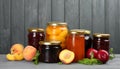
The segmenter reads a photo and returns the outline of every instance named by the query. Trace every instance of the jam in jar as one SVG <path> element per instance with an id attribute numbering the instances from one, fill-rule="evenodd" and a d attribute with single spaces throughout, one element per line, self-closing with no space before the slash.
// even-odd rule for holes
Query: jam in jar
<path id="1" fill-rule="evenodd" d="M 84 58 L 85 54 L 85 42 L 84 31 L 71 30 L 69 34 L 67 35 L 66 42 L 66 48 L 69 50 L 73 51 L 75 54 L 75 60 L 74 58 L 73 62 L 77 62 L 78 60 L 82 60 Z"/>
<path id="2" fill-rule="evenodd" d="M 62 49 L 66 48 L 65 47 L 65 39 L 68 33 L 67 23 L 63 22 L 48 22 L 48 24 L 46 28 L 46 40 L 49 41 L 61 41 L 62 42 L 61 45 Z"/>
<path id="3" fill-rule="evenodd" d="M 95 33 L 93 36 L 93 48 L 97 49 L 98 50 L 102 49 L 108 51 L 109 53 L 109 40 L 110 34 L 103 34 Z"/>
<path id="4" fill-rule="evenodd" d="M 61 50 L 62 49 L 60 45 L 62 43 L 59 41 L 49 41 L 51 42 L 45 41 L 43 42 L 42 40 L 40 43 L 41 48 L 40 53 L 41 51 L 40 59 L 42 62 L 51 63 L 56 63 L 60 61 L 59 58 L 59 54 Z"/>
<path id="5" fill-rule="evenodd" d="M 45 38 L 44 29 L 38 28 L 29 28 L 28 31 L 29 32 L 28 35 L 28 45 L 34 46 L 38 51 L 39 45 L 39 41 L 44 41 Z"/>

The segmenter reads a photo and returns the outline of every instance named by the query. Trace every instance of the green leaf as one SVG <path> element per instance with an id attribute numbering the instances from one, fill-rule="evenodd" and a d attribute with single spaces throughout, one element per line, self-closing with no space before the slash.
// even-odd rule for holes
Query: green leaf
<path id="1" fill-rule="evenodd" d="M 35 56 L 33 58 L 34 64 L 38 65 L 37 64 L 39 63 L 39 59 L 40 53 L 41 52 L 37 51 Z"/>
<path id="2" fill-rule="evenodd" d="M 111 61 L 114 57 L 115 59 L 115 54 L 113 52 L 113 48 L 110 48 L 109 51 L 109 58 Z"/>

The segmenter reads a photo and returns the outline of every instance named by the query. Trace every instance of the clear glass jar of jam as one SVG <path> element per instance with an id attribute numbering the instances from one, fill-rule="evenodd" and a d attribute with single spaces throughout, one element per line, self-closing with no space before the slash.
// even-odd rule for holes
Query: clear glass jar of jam
<path id="1" fill-rule="evenodd" d="M 93 36 L 93 48 L 97 49 L 98 50 L 102 49 L 108 51 L 109 53 L 109 40 L 110 34 L 103 34 L 95 33 Z"/>
<path id="2" fill-rule="evenodd" d="M 37 49 L 39 48 L 39 41 L 44 41 L 45 38 L 44 29 L 38 28 L 29 28 L 28 31 L 28 45 L 32 45 L 33 46 Z"/>
<path id="3" fill-rule="evenodd" d="M 68 33 L 67 23 L 63 22 L 48 22 L 48 24 L 46 28 L 46 40 L 49 41 L 61 41 L 62 42 L 61 45 L 62 49 L 66 48 L 65 47 L 65 39 Z"/>
<path id="4" fill-rule="evenodd" d="M 79 31 L 79 32 L 76 30 L 70 30 L 70 32 L 67 37 L 66 40 L 66 48 L 69 50 L 73 51 L 75 54 L 75 60 L 74 58 L 73 62 L 77 62 L 78 60 L 82 60 L 84 58 L 85 54 L 85 42 L 84 31 Z"/>
<path id="5" fill-rule="evenodd" d="M 45 42 L 40 42 L 40 46 L 41 48 L 40 52 L 41 52 L 40 58 L 42 59 L 39 59 L 43 62 L 50 63 L 56 63 L 60 61 L 59 58 L 59 54 L 61 50 L 62 49 L 60 45 L 62 43 L 59 41 L 53 41 L 49 42 L 47 41 L 43 41 Z"/>

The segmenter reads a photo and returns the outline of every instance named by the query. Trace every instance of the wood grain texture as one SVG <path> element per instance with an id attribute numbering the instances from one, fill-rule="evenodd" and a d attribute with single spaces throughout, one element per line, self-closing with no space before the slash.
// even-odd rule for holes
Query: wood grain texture
<path id="1" fill-rule="evenodd" d="M 51 0 L 39 0 L 39 26 L 40 28 L 44 28 L 45 30 L 47 23 L 51 21 Z"/>
<path id="2" fill-rule="evenodd" d="M 10 0 L 1 0 L 0 4 L 1 2 L 0 7 L 1 7 L 0 16 L 0 53 L 3 52 L 1 53 L 6 53 L 10 51 L 8 50 L 10 47 L 10 43 L 11 43 L 10 39 L 11 35 L 10 28 Z"/>
<path id="3" fill-rule="evenodd" d="M 92 12 L 93 14 L 92 9 L 92 0 L 80 0 L 80 19 L 79 17 L 80 21 L 80 28 L 82 29 L 86 29 L 91 30 L 92 33 L 92 19 L 93 21 L 92 16 Z"/>
<path id="4" fill-rule="evenodd" d="M 24 28 L 24 0 L 11 0 L 11 40 L 12 44 L 17 43 L 25 44 L 24 43 L 24 31 L 25 33 Z"/>
<path id="5" fill-rule="evenodd" d="M 79 0 L 65 0 L 65 22 L 69 23 L 68 24 L 69 29 L 75 29 L 80 27 L 79 18 Z"/>
<path id="6" fill-rule="evenodd" d="M 92 29 L 93 27 L 93 32 L 95 33 L 99 33 L 97 32 L 101 33 L 105 33 L 105 5 L 104 7 L 105 3 L 104 2 L 106 1 L 103 0 L 93 0 L 93 19 L 92 17 L 93 21 L 93 25 Z"/>
<path id="7" fill-rule="evenodd" d="M 51 9 L 52 13 L 51 11 L 52 14 L 51 17 L 52 21 L 62 21 L 63 23 L 64 19 L 64 0 L 51 0 L 51 6 L 52 4 Z"/>

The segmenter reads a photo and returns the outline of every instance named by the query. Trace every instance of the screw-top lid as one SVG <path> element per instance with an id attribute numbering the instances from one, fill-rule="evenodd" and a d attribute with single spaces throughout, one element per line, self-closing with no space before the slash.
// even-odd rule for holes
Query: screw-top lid
<path id="1" fill-rule="evenodd" d="M 39 44 L 42 45 L 60 45 L 61 43 L 61 41 L 40 41 Z"/>
<path id="2" fill-rule="evenodd" d="M 103 38 L 104 37 L 109 38 L 110 36 L 110 34 L 101 34 Z"/>
<path id="3" fill-rule="evenodd" d="M 56 26 L 60 25 L 65 26 L 68 24 L 65 22 L 60 22 L 54 21 L 52 22 L 48 22 L 48 25 Z"/>
<path id="4" fill-rule="evenodd" d="M 99 33 L 94 33 L 93 36 L 96 37 L 101 37 L 103 36 Z"/>
<path id="5" fill-rule="evenodd" d="M 69 31 L 71 32 L 69 33 L 74 34 L 84 34 L 84 30 L 83 29 L 79 30 L 81 29 L 73 29 Z"/>
<path id="6" fill-rule="evenodd" d="M 40 28 L 29 28 L 28 31 L 31 32 L 44 32 L 44 29 Z"/>

